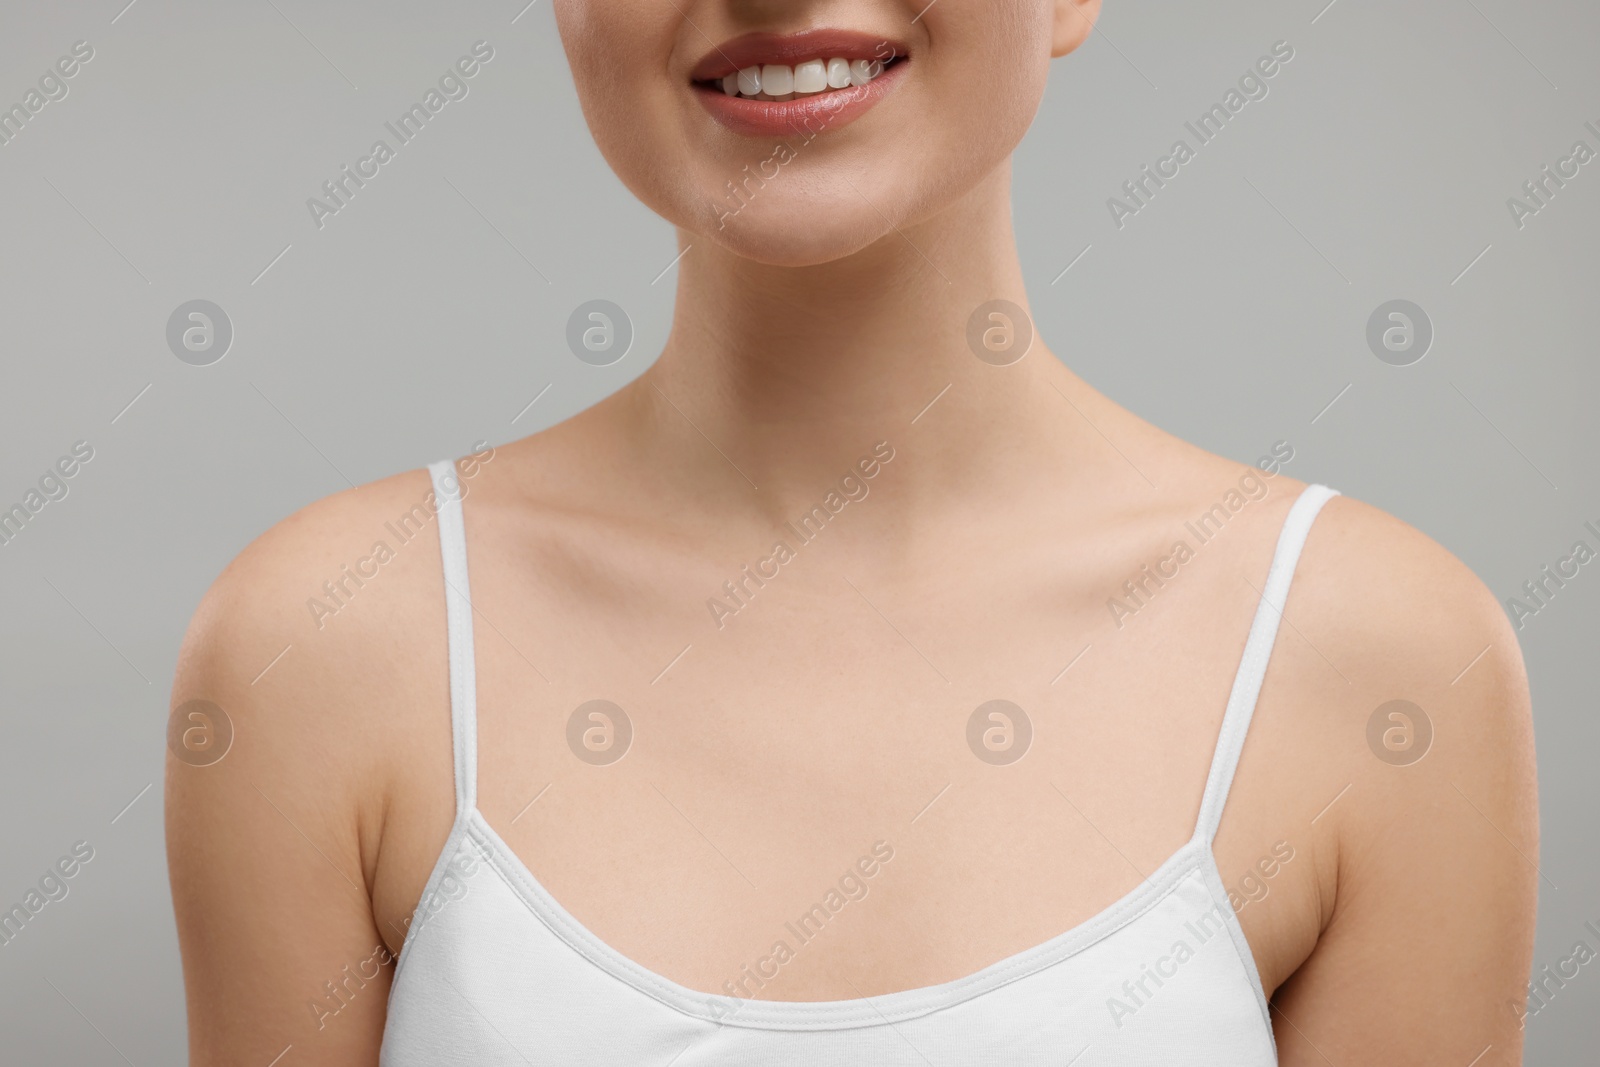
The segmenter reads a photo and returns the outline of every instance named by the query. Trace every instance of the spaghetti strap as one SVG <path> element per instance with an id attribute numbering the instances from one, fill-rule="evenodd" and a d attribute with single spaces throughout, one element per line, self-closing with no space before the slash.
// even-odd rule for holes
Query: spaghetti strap
<path id="1" fill-rule="evenodd" d="M 1295 570 L 1309 531 L 1322 506 L 1339 493 L 1325 486 L 1315 484 L 1307 486 L 1292 506 L 1284 522 L 1230 694 L 1207 779 L 1195 833 L 1209 847 L 1217 831 L 1266 672 Z"/>
<path id="2" fill-rule="evenodd" d="M 447 633 L 457 821 L 475 809 L 477 756 L 475 663 L 472 616 L 460 479 L 453 460 L 442 460 L 429 465 L 435 501 L 446 599 Z"/>

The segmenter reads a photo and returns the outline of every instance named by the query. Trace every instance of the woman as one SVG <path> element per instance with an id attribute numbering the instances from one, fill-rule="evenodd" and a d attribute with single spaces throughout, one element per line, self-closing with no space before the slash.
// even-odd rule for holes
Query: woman
<path id="1" fill-rule="evenodd" d="M 220 577 L 193 622 L 173 692 L 183 722 L 201 707 L 235 732 L 223 760 L 173 759 L 166 808 L 195 1063 L 483 1064 L 1518 1063 L 1536 890 L 1536 821 L 1527 688 L 1515 640 L 1493 597 L 1448 553 L 1393 518 L 1289 476 L 1294 442 L 1265 443 L 1253 466 L 1209 455 L 1148 425 L 1088 387 L 1033 336 L 1010 224 L 1009 158 L 1039 104 L 1049 64 L 1087 39 L 1099 0 L 826 0 L 781 8 L 716 1 L 557 0 L 557 15 L 590 128 L 622 181 L 680 232 L 678 305 L 672 334 L 650 370 L 600 405 L 534 436 L 328 498 L 270 530 Z"/>

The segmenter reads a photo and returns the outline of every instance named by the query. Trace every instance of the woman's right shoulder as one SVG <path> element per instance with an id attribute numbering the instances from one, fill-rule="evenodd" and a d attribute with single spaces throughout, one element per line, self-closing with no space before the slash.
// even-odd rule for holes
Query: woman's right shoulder
<path id="1" fill-rule="evenodd" d="M 416 469 L 332 494 L 304 506 L 273 525 L 240 550 L 213 581 L 193 614 L 178 661 L 181 676 L 196 657 L 245 670 L 276 641 L 272 656 L 285 647 L 301 646 L 316 651 L 317 639 L 346 630 L 367 629 L 379 621 L 375 613 L 356 610 L 366 593 L 377 599 L 378 582 L 416 568 L 389 569 L 388 564 L 403 561 L 402 553 L 422 554 L 419 544 L 432 540 L 431 554 L 437 559 L 437 536 L 433 529 L 433 489 L 427 469 Z M 332 626 L 340 615 L 348 615 L 345 627 Z"/>
<path id="2" fill-rule="evenodd" d="M 178 656 L 171 699 L 173 709 L 203 699 L 227 717 L 241 742 L 249 735 L 260 758 L 313 732 L 324 746 L 355 750 L 374 728 L 402 729 L 408 708 L 431 719 L 447 689 L 443 582 L 433 478 L 421 467 L 336 493 L 300 508 L 245 546 L 214 580 L 194 612 Z"/>
<path id="3" fill-rule="evenodd" d="M 179 654 L 171 696 L 164 810 L 169 871 L 198 1048 L 219 1048 L 269 1019 L 274 1033 L 305 1017 L 305 975 L 334 974 L 348 960 L 370 958 L 377 943 L 372 898 L 376 886 L 394 884 L 390 869 L 426 868 L 429 860 L 415 858 L 445 840 L 452 815 L 449 674 L 437 504 L 429 471 L 419 468 L 335 494 L 300 508 L 246 545 L 212 582 L 194 614 Z M 356 1008 L 366 1022 L 341 1029 L 351 1043 L 365 1033 L 373 1042 L 345 1057 L 375 1056 L 382 1000 Z M 408 801 L 404 820 L 393 815 Z"/>

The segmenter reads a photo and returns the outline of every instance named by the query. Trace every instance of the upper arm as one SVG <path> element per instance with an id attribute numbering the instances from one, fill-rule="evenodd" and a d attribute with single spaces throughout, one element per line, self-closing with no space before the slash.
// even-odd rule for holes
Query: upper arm
<path id="1" fill-rule="evenodd" d="M 1528 688 L 1516 639 L 1496 600 L 1460 562 L 1413 530 L 1360 504 L 1340 502 L 1318 547 L 1322 557 L 1295 622 L 1347 679 L 1329 702 L 1340 739 L 1323 757 L 1346 768 L 1349 789 L 1328 814 L 1336 861 L 1320 939 L 1309 958 L 1275 995 L 1273 1017 L 1283 1064 L 1411 1063 L 1518 1064 L 1539 887 L 1536 793 Z"/>
<path id="2" fill-rule="evenodd" d="M 180 732 L 189 730 L 189 744 L 170 742 L 166 780 L 166 824 L 170 876 L 186 982 L 192 1064 L 270 1063 L 291 1044 L 296 1064 L 377 1063 L 392 960 L 374 924 L 369 888 L 379 788 L 378 752 L 356 694 L 380 692 L 384 664 L 362 646 L 371 639 L 356 625 L 315 628 L 305 599 L 350 556 L 337 506 L 319 505 L 267 534 L 236 560 L 206 595 L 184 642 L 171 699 Z M 226 753 L 205 752 L 206 730 L 220 737 L 232 728 Z M 196 699 L 214 706 L 211 723 L 186 716 Z"/>

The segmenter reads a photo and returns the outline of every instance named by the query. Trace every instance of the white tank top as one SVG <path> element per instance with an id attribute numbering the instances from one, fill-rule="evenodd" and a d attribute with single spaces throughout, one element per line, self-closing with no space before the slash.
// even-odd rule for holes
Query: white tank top
<path id="1" fill-rule="evenodd" d="M 1047 941 L 954 981 L 871 997 L 819 1002 L 749 1000 L 688 989 L 617 952 L 580 923 L 547 892 L 483 817 L 476 805 L 475 661 L 463 517 L 452 463 L 443 460 L 429 467 L 436 495 L 445 581 L 456 795 L 456 819 L 408 930 L 392 983 L 381 1055 L 382 1067 L 447 1067 L 472 1065 L 734 1067 L 976 1067 L 980 1065 L 1256 1067 L 1278 1063 L 1268 1007 L 1251 952 L 1229 900 L 1211 848 L 1264 676 L 1299 555 L 1314 518 L 1335 491 L 1314 484 L 1305 490 L 1287 515 L 1230 695 L 1193 836 L 1141 884 L 1088 920 Z"/>

